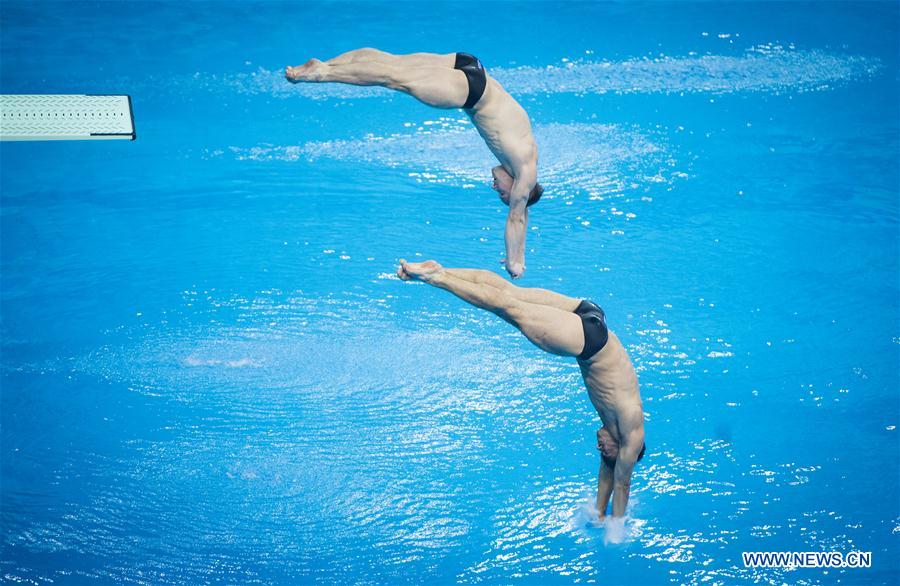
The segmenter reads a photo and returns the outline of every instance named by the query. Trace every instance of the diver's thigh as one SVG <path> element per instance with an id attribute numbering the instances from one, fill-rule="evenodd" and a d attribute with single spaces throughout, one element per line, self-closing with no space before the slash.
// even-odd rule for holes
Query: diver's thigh
<path id="1" fill-rule="evenodd" d="M 522 301 L 518 301 L 510 306 L 509 314 L 518 328 L 530 341 L 543 350 L 554 354 L 568 356 L 577 356 L 583 351 L 585 342 L 581 318 L 572 312 L 566 311 L 547 305 L 534 304 Z"/>
<path id="2" fill-rule="evenodd" d="M 526 288 L 513 286 L 511 294 L 523 301 L 531 303 L 550 306 L 568 312 L 573 312 L 580 304 L 582 300 L 571 297 L 547 289 L 539 288 Z"/>
<path id="3" fill-rule="evenodd" d="M 455 66 L 456 58 L 456 53 L 442 54 L 422 52 L 402 55 L 393 55 L 398 60 L 394 63 L 409 67 L 425 67 L 452 68 Z"/>
<path id="4" fill-rule="evenodd" d="M 414 68 L 405 72 L 401 66 L 397 70 L 399 88 L 426 104 L 438 108 L 461 108 L 465 103 L 468 96 L 468 82 L 464 73 L 454 69 L 435 67 Z"/>

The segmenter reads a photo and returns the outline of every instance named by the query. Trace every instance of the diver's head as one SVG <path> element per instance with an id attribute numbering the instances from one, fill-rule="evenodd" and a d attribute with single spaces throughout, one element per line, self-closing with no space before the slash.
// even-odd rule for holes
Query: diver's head
<path id="1" fill-rule="evenodd" d="M 618 456 L 619 446 L 618 441 L 607 431 L 605 427 L 601 427 L 597 432 L 598 449 L 605 464 L 610 467 L 614 467 Z"/>
<path id="2" fill-rule="evenodd" d="M 514 181 L 512 176 L 501 166 L 495 166 L 492 170 L 493 181 L 492 188 L 496 191 L 504 204 L 509 205 L 510 192 Z"/>
<path id="3" fill-rule="evenodd" d="M 513 177 L 501 166 L 497 166 L 492 169 L 493 182 L 492 188 L 497 191 L 501 200 L 505 205 L 509 205 L 510 194 L 514 181 Z M 537 182 L 531 190 L 526 206 L 531 206 L 541 198 L 544 188 Z"/>
<path id="4" fill-rule="evenodd" d="M 598 449 L 601 453 L 601 457 L 604 463 L 611 468 L 615 466 L 619 453 L 620 442 L 603 426 L 597 432 Z M 635 461 L 639 461 L 644 457 L 646 449 L 646 444 L 644 444 Z"/>
<path id="5" fill-rule="evenodd" d="M 530 206 L 539 201 L 543 194 L 544 188 L 538 183 L 536 182 L 529 195 L 527 206 Z"/>

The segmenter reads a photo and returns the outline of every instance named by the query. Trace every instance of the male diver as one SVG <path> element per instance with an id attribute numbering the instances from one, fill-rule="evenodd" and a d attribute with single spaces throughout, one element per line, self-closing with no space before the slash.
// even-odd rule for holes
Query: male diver
<path id="1" fill-rule="evenodd" d="M 537 148 L 527 113 L 484 68 L 476 57 L 465 53 L 438 54 L 422 53 L 395 55 L 371 48 L 364 48 L 348 52 L 327 61 L 312 59 L 302 66 L 285 68 L 288 81 L 318 83 L 333 82 L 365 86 L 382 86 L 408 94 L 428 105 L 442 109 L 463 108 L 500 164 L 492 169 L 493 187 L 509 210 L 505 230 L 506 268 L 512 278 L 519 278 L 525 270 L 525 243 L 528 214 L 527 208 L 540 199 L 544 189 L 537 182 Z"/>
<path id="2" fill-rule="evenodd" d="M 418 280 L 448 291 L 473 306 L 490 311 L 520 330 L 528 340 L 546 352 L 576 358 L 591 401 L 601 418 L 602 426 L 597 433 L 601 461 L 598 483 L 597 508 L 601 521 L 604 517 L 612 494 L 612 516 L 619 519 L 625 515 L 634 464 L 643 457 L 645 451 L 643 413 L 636 373 L 625 349 L 615 334 L 607 328 L 604 311 L 590 301 L 571 298 L 546 289 L 517 287 L 492 272 L 483 270 L 445 268 L 436 262 L 409 263 L 401 259 L 397 274 L 402 280 Z"/>

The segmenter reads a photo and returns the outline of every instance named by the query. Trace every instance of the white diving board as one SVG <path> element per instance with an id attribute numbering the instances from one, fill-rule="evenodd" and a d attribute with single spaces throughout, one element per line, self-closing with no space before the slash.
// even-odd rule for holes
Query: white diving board
<path id="1" fill-rule="evenodd" d="M 136 138 L 131 100 L 129 95 L 16 95 L 6 94 L 0 96 L 0 140 L 9 141 L 124 139 L 132 140 Z"/>

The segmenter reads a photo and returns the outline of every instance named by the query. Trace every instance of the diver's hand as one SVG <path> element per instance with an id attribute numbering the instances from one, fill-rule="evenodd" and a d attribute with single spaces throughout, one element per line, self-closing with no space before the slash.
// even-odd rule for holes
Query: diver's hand
<path id="1" fill-rule="evenodd" d="M 523 275 L 525 271 L 525 267 L 524 263 L 518 262 L 509 262 L 508 259 L 503 259 L 503 263 L 507 271 L 512 279 L 518 279 Z"/>

